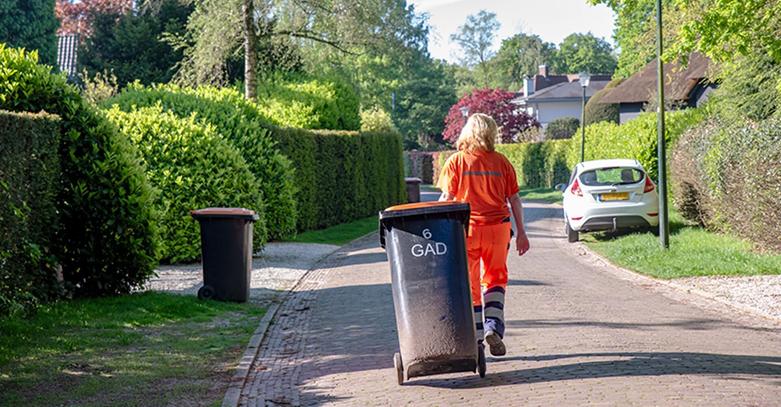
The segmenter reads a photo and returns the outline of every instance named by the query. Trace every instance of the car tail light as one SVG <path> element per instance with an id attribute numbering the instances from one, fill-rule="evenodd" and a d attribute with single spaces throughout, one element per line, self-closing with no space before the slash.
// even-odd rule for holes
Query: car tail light
<path id="1" fill-rule="evenodd" d="M 650 177 L 646 176 L 644 189 L 644 193 L 648 193 L 654 191 L 655 187 L 654 183 L 651 181 Z"/>
<path id="2" fill-rule="evenodd" d="M 574 195 L 581 196 L 582 198 L 583 194 L 582 191 L 580 187 L 579 183 L 577 179 L 575 179 L 571 188 L 571 193 Z"/>

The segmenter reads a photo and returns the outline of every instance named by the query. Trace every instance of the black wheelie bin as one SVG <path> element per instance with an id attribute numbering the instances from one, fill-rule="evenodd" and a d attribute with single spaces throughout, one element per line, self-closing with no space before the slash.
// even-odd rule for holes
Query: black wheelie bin
<path id="1" fill-rule="evenodd" d="M 204 285 L 198 291 L 198 299 L 213 299 L 226 301 L 243 302 L 248 301 L 250 285 L 253 248 L 253 222 L 258 220 L 258 216 L 254 211 L 242 208 L 206 208 L 190 212 L 191 216 L 200 222 Z"/>
<path id="2" fill-rule="evenodd" d="M 400 351 L 394 355 L 398 384 L 415 377 L 457 372 L 477 372 L 484 378 L 486 368 L 483 344 L 477 343 L 466 255 L 466 233 L 470 209 L 468 204 L 452 202 L 424 202 L 394 206 L 380 212 L 380 242 L 388 254 L 392 276 L 392 289 Z"/>

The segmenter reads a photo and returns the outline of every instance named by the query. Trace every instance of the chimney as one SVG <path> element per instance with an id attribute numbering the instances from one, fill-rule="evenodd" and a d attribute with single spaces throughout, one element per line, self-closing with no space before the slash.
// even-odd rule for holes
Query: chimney
<path id="1" fill-rule="evenodd" d="M 528 97 L 534 93 L 535 92 L 535 88 L 533 79 L 529 77 L 525 77 L 523 81 L 524 87 L 523 86 L 523 91 L 524 97 Z"/>
<path id="2" fill-rule="evenodd" d="M 539 75 L 546 77 L 548 76 L 548 68 L 546 64 L 542 64 L 538 66 L 539 71 Z"/>

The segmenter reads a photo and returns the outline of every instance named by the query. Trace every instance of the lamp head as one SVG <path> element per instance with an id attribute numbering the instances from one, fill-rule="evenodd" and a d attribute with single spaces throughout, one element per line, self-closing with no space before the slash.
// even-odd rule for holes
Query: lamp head
<path id="1" fill-rule="evenodd" d="M 585 88 L 589 86 L 590 80 L 590 75 L 589 73 L 584 71 L 579 74 L 579 81 L 581 86 Z"/>
<path id="2" fill-rule="evenodd" d="M 465 106 L 463 106 L 459 108 L 459 109 L 463 117 L 468 117 L 469 113 L 469 107 Z"/>

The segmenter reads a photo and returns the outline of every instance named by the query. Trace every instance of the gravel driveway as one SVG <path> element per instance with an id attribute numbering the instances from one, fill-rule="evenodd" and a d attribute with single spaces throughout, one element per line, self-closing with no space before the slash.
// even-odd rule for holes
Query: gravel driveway
<path id="1" fill-rule="evenodd" d="M 324 244 L 294 243 L 269 243 L 260 254 L 253 259 L 252 275 L 250 295 L 252 303 L 267 304 L 274 301 L 297 283 L 299 279 L 319 261 L 339 248 L 339 246 Z M 156 271 L 157 276 L 149 280 L 144 290 L 164 291 L 190 295 L 195 295 L 202 284 L 202 270 L 201 263 L 185 265 L 161 265 Z"/>

